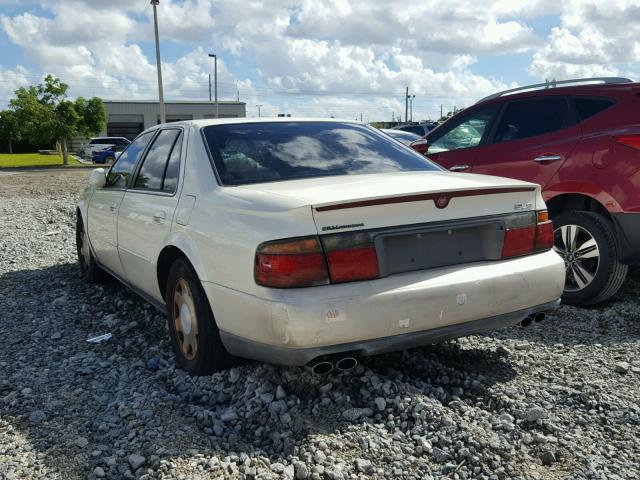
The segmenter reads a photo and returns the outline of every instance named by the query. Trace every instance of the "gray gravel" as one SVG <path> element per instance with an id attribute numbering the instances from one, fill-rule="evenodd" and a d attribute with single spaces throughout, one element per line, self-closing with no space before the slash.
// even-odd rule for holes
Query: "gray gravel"
<path id="1" fill-rule="evenodd" d="M 609 305 L 591 309 L 562 308 L 543 323 L 458 340 L 441 345 L 366 359 L 353 373 L 316 377 L 303 368 L 281 368 L 251 363 L 209 377 L 191 378 L 175 367 L 162 314 L 119 284 L 87 285 L 80 280 L 75 260 L 74 205 L 87 171 L 68 171 L 0 176 L 0 479 L 35 478 L 60 479 L 91 478 L 289 478 L 293 479 L 408 478 L 636 479 L 640 470 L 640 336 L 638 284 L 629 279 L 620 294 Z M 86 343 L 87 338 L 112 332 L 113 338 L 100 344 Z"/>

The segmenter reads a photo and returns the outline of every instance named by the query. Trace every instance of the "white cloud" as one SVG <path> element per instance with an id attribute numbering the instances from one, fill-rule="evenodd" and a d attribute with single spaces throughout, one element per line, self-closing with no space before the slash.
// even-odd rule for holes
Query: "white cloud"
<path id="1" fill-rule="evenodd" d="M 434 116 L 442 103 L 447 107 L 468 105 L 483 95 L 514 85 L 510 80 L 472 73 L 476 62 L 484 58 L 518 54 L 532 55 L 531 74 L 543 78 L 623 74 L 637 68 L 640 51 L 640 5 L 636 0 L 611 0 L 605 4 L 576 0 L 533 0 L 522 2 L 491 0 L 481 6 L 474 0 L 434 0 L 403 5 L 385 0 L 354 1 L 340 0 L 288 0 L 260 1 L 162 0 L 158 9 L 160 38 L 186 45 L 188 53 L 162 65 L 167 98 L 207 98 L 208 73 L 213 69 L 206 54 L 212 51 L 218 54 L 221 99 L 235 98 L 236 83 L 252 112 L 256 103 L 264 105 L 263 112 L 345 116 L 385 117 L 404 111 L 404 88 L 408 85 L 415 96 L 414 117 Z M 157 91 L 154 54 L 140 47 L 153 39 L 152 10 L 148 1 L 114 0 L 72 0 L 52 2 L 32 1 L 48 14 L 27 13 L 0 17 L 0 26 L 8 37 L 42 71 L 55 73 L 70 84 L 74 95 L 99 95 L 105 98 L 155 98 Z M 557 15 L 559 25 L 545 39 L 534 33 L 533 21 L 541 16 Z M 0 4 L 18 5 L 12 0 L 0 0 Z M 326 92 L 312 96 L 308 92 Z"/>
<path id="2" fill-rule="evenodd" d="M 553 28 L 543 48 L 536 52 L 530 69 L 531 73 L 540 77 L 562 79 L 566 78 L 611 75 L 626 75 L 634 68 L 631 64 L 640 61 L 640 4 L 635 0 L 612 0 L 605 3 L 588 2 L 579 0 L 571 0 L 563 3 L 563 9 L 560 16 L 561 27 Z"/>

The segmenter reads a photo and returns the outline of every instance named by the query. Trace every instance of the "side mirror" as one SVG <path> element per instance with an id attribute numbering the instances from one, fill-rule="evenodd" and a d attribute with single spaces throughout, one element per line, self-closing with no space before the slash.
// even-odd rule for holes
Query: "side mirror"
<path id="1" fill-rule="evenodd" d="M 98 168 L 91 171 L 89 178 L 89 186 L 96 188 L 101 188 L 105 186 L 107 181 L 106 176 L 105 170 L 102 168 Z"/>

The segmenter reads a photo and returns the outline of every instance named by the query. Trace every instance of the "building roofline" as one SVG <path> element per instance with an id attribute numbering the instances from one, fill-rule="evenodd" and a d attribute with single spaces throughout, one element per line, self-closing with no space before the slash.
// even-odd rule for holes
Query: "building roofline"
<path id="1" fill-rule="evenodd" d="M 159 102 L 155 100 L 103 100 L 103 103 L 116 104 L 158 104 Z M 215 102 L 211 102 L 204 100 L 165 100 L 164 104 L 183 104 L 208 105 L 215 106 Z M 246 102 L 232 101 L 223 101 L 219 100 L 217 104 L 234 105 L 246 105 Z"/>

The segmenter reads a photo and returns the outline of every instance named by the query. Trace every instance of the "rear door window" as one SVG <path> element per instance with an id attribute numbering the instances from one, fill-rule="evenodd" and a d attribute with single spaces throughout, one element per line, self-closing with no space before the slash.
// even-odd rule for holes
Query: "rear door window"
<path id="1" fill-rule="evenodd" d="M 429 153 L 433 154 L 453 150 L 475 147 L 479 145 L 489 128 L 499 108 L 499 104 L 492 104 L 477 109 L 465 116 L 448 128 L 442 127 L 431 136 L 428 137 L 429 143 Z"/>
<path id="2" fill-rule="evenodd" d="M 180 135 L 181 131 L 177 129 L 166 129 L 161 131 L 152 144 L 144 160 L 134 185 L 135 189 L 153 190 L 158 191 L 162 190 L 162 186 L 169 157 L 177 138 Z"/>
<path id="3" fill-rule="evenodd" d="M 495 143 L 511 141 L 542 135 L 558 131 L 575 123 L 574 115 L 569 107 L 568 101 L 563 97 L 552 97 L 550 98 L 539 98 L 515 101 L 508 104 L 499 122 L 494 139 Z"/>
<path id="4" fill-rule="evenodd" d="M 145 149 L 152 137 L 154 132 L 146 132 L 137 137 L 129 146 L 118 158 L 108 173 L 107 182 L 107 187 L 116 188 L 126 188 L 129 178 L 132 174 Z"/>
<path id="5" fill-rule="evenodd" d="M 582 97 L 574 97 L 573 100 L 574 105 L 579 118 L 582 121 L 595 115 L 607 109 L 615 103 L 614 99 L 604 98 Z"/>

